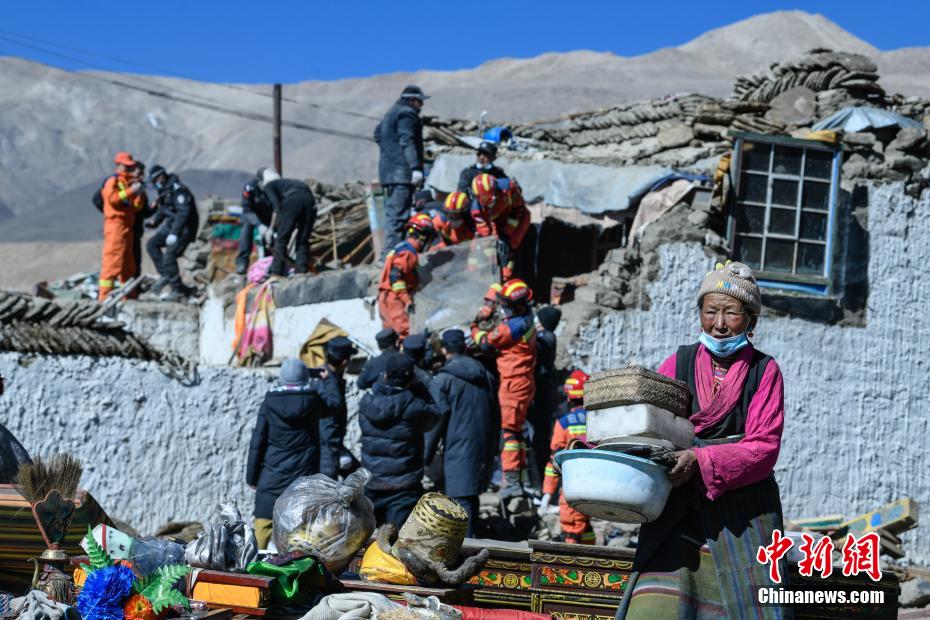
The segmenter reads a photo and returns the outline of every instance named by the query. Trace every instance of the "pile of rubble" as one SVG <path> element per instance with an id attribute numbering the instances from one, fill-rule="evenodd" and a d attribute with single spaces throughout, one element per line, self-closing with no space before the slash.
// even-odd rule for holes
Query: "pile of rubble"
<path id="1" fill-rule="evenodd" d="M 514 135 L 513 148 L 505 151 L 507 158 L 530 158 L 553 157 L 563 161 L 613 166 L 658 165 L 676 168 L 703 167 L 732 148 L 732 131 L 806 137 L 814 123 L 846 107 L 861 105 L 892 111 L 910 118 L 923 119 L 928 113 L 928 103 L 918 99 L 884 95 L 874 61 L 860 54 L 817 49 L 799 58 L 773 65 L 768 69 L 736 80 L 734 97 L 726 100 L 695 94 L 682 94 L 649 101 L 620 104 L 599 110 L 508 127 Z M 426 117 L 426 138 L 434 153 L 467 148 L 481 133 L 477 122 L 439 119 Z M 895 156 L 886 168 L 900 172 L 916 167 L 916 161 Z M 893 148 L 897 152 L 907 154 L 922 147 L 922 142 L 909 132 L 906 137 L 907 148 Z M 857 175 L 872 179 L 883 176 L 884 170 L 853 167 Z M 899 181 L 902 175 L 891 172 L 883 177 Z M 870 147 L 872 143 L 860 145 L 854 135 L 851 144 Z"/>
<path id="2" fill-rule="evenodd" d="M 798 59 L 773 64 L 770 68 L 737 79 L 734 89 L 736 98 L 742 101 L 768 103 L 789 90 L 802 87 L 814 92 L 827 94 L 825 98 L 836 104 L 838 95 L 849 100 L 880 102 L 885 96 L 884 90 L 878 83 L 879 77 L 876 64 L 864 55 L 845 52 L 836 52 L 826 49 L 814 49 Z"/>

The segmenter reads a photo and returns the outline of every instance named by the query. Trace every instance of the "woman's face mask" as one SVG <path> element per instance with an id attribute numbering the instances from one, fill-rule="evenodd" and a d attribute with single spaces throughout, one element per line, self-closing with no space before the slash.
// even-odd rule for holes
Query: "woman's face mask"
<path id="1" fill-rule="evenodd" d="M 702 331 L 699 340 L 714 356 L 724 358 L 730 357 L 749 344 L 748 333 L 745 331 L 735 336 L 724 338 L 716 338 Z"/>

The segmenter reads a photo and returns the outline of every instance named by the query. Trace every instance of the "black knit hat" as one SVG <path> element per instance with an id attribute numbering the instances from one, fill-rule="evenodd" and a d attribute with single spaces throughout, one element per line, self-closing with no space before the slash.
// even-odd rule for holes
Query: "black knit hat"
<path id="1" fill-rule="evenodd" d="M 554 331 L 558 325 L 562 315 L 561 309 L 555 306 L 547 306 L 537 310 L 537 316 L 540 324 L 548 331 Z"/>

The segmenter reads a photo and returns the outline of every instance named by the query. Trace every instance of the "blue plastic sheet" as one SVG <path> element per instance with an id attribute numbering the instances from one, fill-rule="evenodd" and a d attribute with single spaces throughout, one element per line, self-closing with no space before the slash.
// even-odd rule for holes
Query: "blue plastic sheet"
<path id="1" fill-rule="evenodd" d="M 842 109 L 829 117 L 813 125 L 812 129 L 816 131 L 822 130 L 841 129 L 847 132 L 857 132 L 867 129 L 877 129 L 894 126 L 902 128 L 923 128 L 922 123 L 893 112 L 876 108 L 856 106 Z"/>

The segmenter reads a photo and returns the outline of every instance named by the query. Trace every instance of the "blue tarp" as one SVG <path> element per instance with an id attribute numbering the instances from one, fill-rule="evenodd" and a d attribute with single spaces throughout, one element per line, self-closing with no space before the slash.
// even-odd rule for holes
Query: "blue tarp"
<path id="1" fill-rule="evenodd" d="M 668 167 L 656 165 L 613 167 L 579 163 L 565 163 L 550 159 L 509 159 L 501 156 L 495 163 L 499 165 L 512 177 L 518 181 L 528 202 L 542 200 L 552 206 L 578 209 L 590 215 L 627 210 L 630 206 L 630 196 L 642 186 L 651 187 L 659 180 L 675 172 Z M 427 183 L 439 191 L 448 192 L 455 190 L 461 170 L 474 163 L 474 154 L 464 154 L 444 153 L 439 156 L 430 171 Z"/>
<path id="2" fill-rule="evenodd" d="M 901 128 L 923 128 L 922 123 L 893 112 L 876 108 L 858 106 L 845 108 L 825 119 L 813 125 L 812 129 L 816 131 L 820 130 L 841 129 L 847 132 L 857 132 L 867 129 L 878 129 L 897 125 Z"/>

